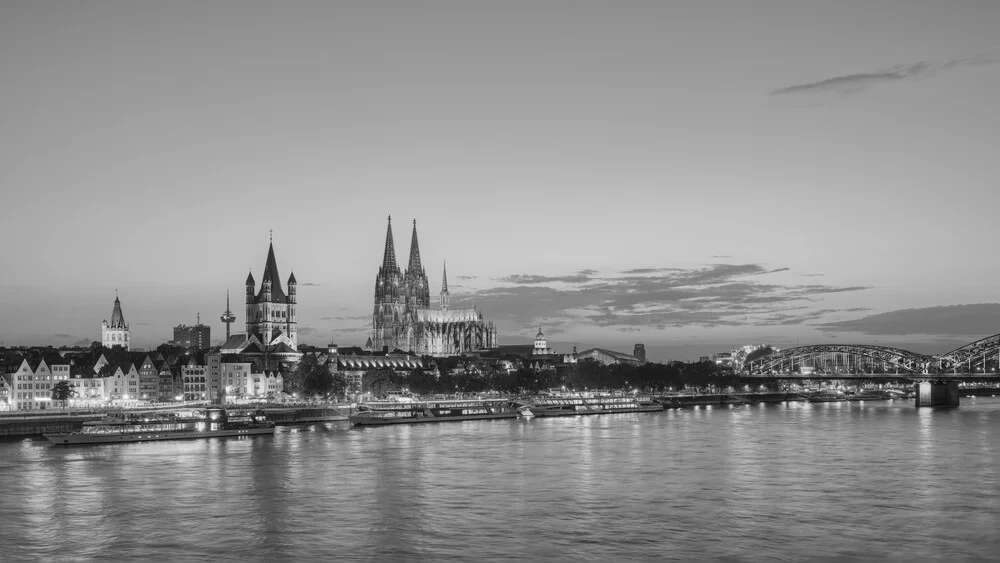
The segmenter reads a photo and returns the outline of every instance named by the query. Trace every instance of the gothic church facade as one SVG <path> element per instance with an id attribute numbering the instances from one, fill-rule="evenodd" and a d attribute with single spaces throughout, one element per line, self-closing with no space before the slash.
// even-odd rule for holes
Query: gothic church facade
<path id="1" fill-rule="evenodd" d="M 400 271 L 396 259 L 390 216 L 388 224 L 383 261 L 376 278 L 372 334 L 367 345 L 371 349 L 392 351 L 396 349 L 421 355 L 448 356 L 497 347 L 497 332 L 494 324 L 485 320 L 482 313 L 475 308 L 451 309 L 447 282 L 446 266 L 443 270 L 442 287 L 438 309 L 431 308 L 428 277 L 421 263 L 415 220 L 413 226 L 408 266 L 404 272 Z"/>

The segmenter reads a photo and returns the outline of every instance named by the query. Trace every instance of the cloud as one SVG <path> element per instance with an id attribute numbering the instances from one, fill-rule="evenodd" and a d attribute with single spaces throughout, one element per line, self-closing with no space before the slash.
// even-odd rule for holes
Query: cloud
<path id="1" fill-rule="evenodd" d="M 801 285 L 770 283 L 761 278 L 789 269 L 767 267 L 757 264 L 715 264 L 693 269 L 661 268 L 643 268 L 628 270 L 616 276 L 588 278 L 588 283 L 554 288 L 549 282 L 562 282 L 574 276 L 543 276 L 521 275 L 504 278 L 522 280 L 522 284 L 479 290 L 465 296 L 487 313 L 500 312 L 496 319 L 512 321 L 527 329 L 546 318 L 577 325 L 583 322 L 616 329 L 629 327 L 748 326 L 775 324 L 797 324 L 819 320 L 825 315 L 836 311 L 827 309 L 809 313 L 810 305 L 821 295 L 867 290 L 866 286 Z"/>
<path id="2" fill-rule="evenodd" d="M 344 316 L 326 317 L 322 317 L 321 320 L 349 321 L 362 320 L 367 320 L 373 317 L 370 315 L 360 315 L 356 316 Z"/>
<path id="3" fill-rule="evenodd" d="M 74 338 L 74 336 L 69 334 L 59 333 L 52 335 L 56 338 L 65 339 Z"/>
<path id="4" fill-rule="evenodd" d="M 801 277 L 822 277 L 826 275 L 822 273 L 809 273 L 807 274 L 800 274 Z"/>
<path id="5" fill-rule="evenodd" d="M 577 284 L 586 283 L 592 279 L 591 275 L 584 274 L 580 273 L 571 275 L 550 277 L 550 276 L 527 274 L 516 274 L 496 279 L 496 281 L 518 284 L 540 284 L 562 282 L 560 283 Z"/>
<path id="6" fill-rule="evenodd" d="M 715 259 L 725 259 L 732 258 L 732 256 L 730 255 L 713 255 L 712 258 Z"/>
<path id="7" fill-rule="evenodd" d="M 857 319 L 825 323 L 816 327 L 829 332 L 855 332 L 868 335 L 887 336 L 901 336 L 922 334 L 944 336 L 987 336 L 1000 332 L 1000 303 L 985 303 L 896 310 L 867 316 Z"/>
<path id="8" fill-rule="evenodd" d="M 461 275 L 456 277 L 458 278 L 456 279 L 463 280 L 474 280 L 478 279 L 478 276 Z"/>
<path id="9" fill-rule="evenodd" d="M 898 65 L 878 71 L 837 76 L 816 81 L 788 86 L 769 92 L 773 96 L 831 94 L 848 95 L 858 93 L 877 85 L 934 76 L 953 69 L 962 67 L 992 65 L 1000 63 L 1000 56 L 992 55 L 980 55 L 959 59 L 954 59 L 939 63 L 920 61 L 912 64 Z"/>
<path id="10" fill-rule="evenodd" d="M 77 347 L 84 347 L 88 346 L 93 342 L 89 339 L 85 338 L 80 339 L 73 342 L 72 346 Z"/>
<path id="11" fill-rule="evenodd" d="M 304 335 L 314 334 L 320 331 L 317 328 L 304 326 L 300 326 L 297 330 L 299 334 Z"/>
<path id="12" fill-rule="evenodd" d="M 620 332 L 631 333 L 636 332 L 640 332 L 641 330 L 640 328 L 632 327 L 620 327 L 616 329 L 616 330 Z"/>
<path id="13" fill-rule="evenodd" d="M 320 283 L 308 282 L 304 283 L 300 283 L 297 285 L 306 286 L 317 286 L 321 285 Z"/>

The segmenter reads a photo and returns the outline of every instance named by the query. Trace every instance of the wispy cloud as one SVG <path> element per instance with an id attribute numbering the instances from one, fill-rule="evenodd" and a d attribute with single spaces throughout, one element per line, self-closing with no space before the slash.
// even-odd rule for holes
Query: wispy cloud
<path id="1" fill-rule="evenodd" d="M 360 315 L 356 316 L 337 316 L 329 317 L 331 316 L 321 317 L 321 320 L 325 320 L 329 321 L 333 320 L 338 321 L 346 321 L 367 320 L 372 318 L 371 315 Z"/>
<path id="2" fill-rule="evenodd" d="M 850 74 L 826 78 L 821 80 L 783 87 L 770 92 L 771 96 L 805 95 L 832 93 L 847 95 L 858 93 L 878 85 L 934 76 L 961 67 L 993 65 L 1000 64 L 1000 55 L 979 55 L 977 56 L 950 60 L 943 62 L 920 61 L 912 64 L 903 64 L 872 72 Z"/>
<path id="3" fill-rule="evenodd" d="M 73 335 L 62 333 L 58 333 L 53 335 L 56 338 L 64 339 L 75 338 L 75 336 Z"/>
<path id="4" fill-rule="evenodd" d="M 319 329 L 312 327 L 305 326 L 301 326 L 297 329 L 299 334 L 304 335 L 308 335 L 318 333 Z"/>
<path id="5" fill-rule="evenodd" d="M 310 282 L 306 282 L 304 283 L 300 283 L 297 285 L 306 286 L 318 286 L 322 284 L 318 283 Z"/>
<path id="6" fill-rule="evenodd" d="M 459 275 L 461 276 L 457 276 L 457 279 L 462 280 L 474 280 L 478 279 L 478 276 Z"/>
<path id="7" fill-rule="evenodd" d="M 526 274 L 516 274 L 497 279 L 494 281 L 517 284 L 528 284 L 563 283 L 576 284 L 588 282 L 592 279 L 591 275 L 586 274 L 580 273 L 563 276 L 550 276 Z"/>
<path id="8" fill-rule="evenodd" d="M 1000 303 L 986 303 L 907 309 L 880 313 L 851 320 L 824 323 L 816 327 L 829 332 L 853 332 L 870 335 L 885 336 L 901 336 L 921 334 L 944 336 L 987 336 L 1000 332 Z"/>
<path id="9" fill-rule="evenodd" d="M 486 312 L 499 312 L 498 320 L 513 321 L 526 328 L 545 318 L 576 324 L 586 321 L 598 326 L 615 328 L 711 326 L 742 326 L 799 324 L 817 320 L 832 312 L 843 312 L 826 309 L 810 312 L 813 303 L 821 295 L 866 290 L 867 286 L 800 285 L 769 282 L 763 278 L 788 268 L 770 268 L 757 264 L 715 264 L 693 269 L 661 268 L 641 268 L 628 270 L 617 276 L 597 277 L 520 275 L 503 278 L 509 282 L 521 280 L 520 284 L 470 292 L 467 297 Z"/>
<path id="10" fill-rule="evenodd" d="M 715 259 L 728 259 L 733 257 L 730 255 L 713 255 L 712 258 Z"/>

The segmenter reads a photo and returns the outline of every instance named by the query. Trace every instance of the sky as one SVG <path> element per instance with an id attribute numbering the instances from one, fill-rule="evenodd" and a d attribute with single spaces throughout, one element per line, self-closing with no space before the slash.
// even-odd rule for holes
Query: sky
<path id="1" fill-rule="evenodd" d="M 382 257 L 387 216 L 392 215 L 397 259 L 405 265 L 414 218 L 433 297 L 439 292 L 441 266 L 446 259 L 453 306 L 474 305 L 498 324 L 500 344 L 529 344 L 540 325 L 557 351 L 596 346 L 629 352 L 641 341 L 652 360 L 691 359 L 745 344 L 876 343 L 936 354 L 1000 331 L 996 218 L 1000 203 L 1000 111 L 1000 2 L 989 0 L 569 2 L 460 2 L 46 1 L 12 0 L 0 3 L 0 210 L 5 258 L 0 280 L 0 343 L 70 345 L 97 340 L 118 291 L 135 346 L 154 346 L 171 338 L 173 325 L 203 320 L 220 340 L 227 289 L 242 330 L 246 272 L 262 272 L 271 230 L 279 269 L 298 278 L 300 343 L 362 345 L 370 331 L 375 276 Z"/>

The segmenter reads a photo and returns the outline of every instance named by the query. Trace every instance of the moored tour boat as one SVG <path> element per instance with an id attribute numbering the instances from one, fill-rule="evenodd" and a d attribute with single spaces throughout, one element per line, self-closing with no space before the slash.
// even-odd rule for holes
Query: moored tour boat
<path id="1" fill-rule="evenodd" d="M 102 444 L 239 436 L 274 435 L 275 425 L 260 413 L 230 413 L 220 408 L 210 408 L 205 410 L 204 416 L 165 416 L 161 414 L 116 413 L 103 420 L 87 422 L 80 431 L 67 433 L 45 434 L 45 438 L 55 445 L 75 445 Z"/>
<path id="2" fill-rule="evenodd" d="M 353 425 L 382 425 L 492 419 L 513 418 L 518 417 L 518 404 L 512 401 L 491 399 L 490 400 L 475 399 L 471 400 L 436 400 L 405 402 L 392 401 L 374 402 L 359 405 L 357 411 L 348 417 Z"/>
<path id="3" fill-rule="evenodd" d="M 662 411 L 665 407 L 662 403 L 655 401 L 652 397 L 641 395 L 622 395 L 577 393 L 563 393 L 559 394 L 551 394 L 534 399 L 526 408 L 531 415 L 539 417 L 550 416 L 566 416 L 592 414 L 603 414 Z"/>

